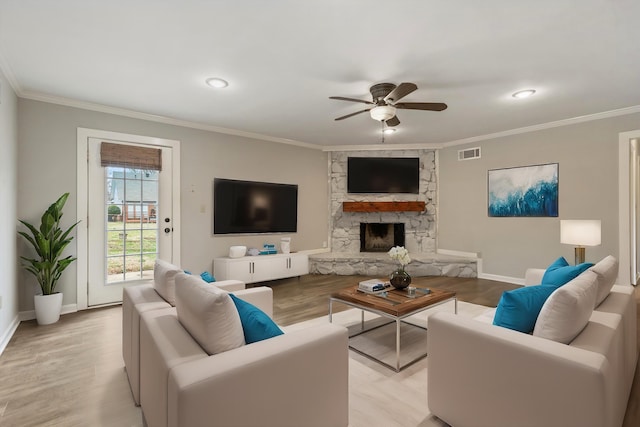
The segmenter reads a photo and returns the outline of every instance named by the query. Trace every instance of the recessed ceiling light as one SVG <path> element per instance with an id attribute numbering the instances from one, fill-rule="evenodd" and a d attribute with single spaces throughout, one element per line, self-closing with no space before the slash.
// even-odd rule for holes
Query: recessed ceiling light
<path id="1" fill-rule="evenodd" d="M 217 88 L 224 88 L 228 86 L 228 82 L 226 80 L 219 78 L 209 78 L 206 80 L 206 84 L 212 87 Z"/>
<path id="2" fill-rule="evenodd" d="M 529 97 L 536 93 L 536 91 L 532 89 L 528 89 L 526 90 L 522 90 L 514 93 L 511 95 L 515 98 L 521 99 Z"/>
<path id="3" fill-rule="evenodd" d="M 397 129 L 392 128 L 387 128 L 383 130 L 383 133 L 388 134 L 392 134 L 397 131 L 395 130 Z"/>

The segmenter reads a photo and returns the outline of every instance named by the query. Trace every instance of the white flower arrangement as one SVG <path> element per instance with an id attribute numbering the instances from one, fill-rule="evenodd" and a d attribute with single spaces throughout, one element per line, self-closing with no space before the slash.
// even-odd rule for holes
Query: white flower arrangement
<path id="1" fill-rule="evenodd" d="M 388 252 L 390 258 L 398 261 L 402 267 L 403 267 L 411 262 L 411 258 L 410 258 L 408 250 L 401 246 L 397 246 L 392 248 Z"/>

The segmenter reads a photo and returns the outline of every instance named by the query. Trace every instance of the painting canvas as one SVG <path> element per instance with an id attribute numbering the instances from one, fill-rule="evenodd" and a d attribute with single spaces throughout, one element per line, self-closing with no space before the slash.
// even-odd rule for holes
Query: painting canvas
<path id="1" fill-rule="evenodd" d="M 490 217 L 558 217 L 558 163 L 492 170 L 488 170 L 488 212 Z"/>

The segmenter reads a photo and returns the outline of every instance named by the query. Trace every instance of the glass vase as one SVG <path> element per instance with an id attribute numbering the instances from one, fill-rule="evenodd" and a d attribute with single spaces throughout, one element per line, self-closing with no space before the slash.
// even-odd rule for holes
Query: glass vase
<path id="1" fill-rule="evenodd" d="M 410 285 L 411 281 L 411 276 L 401 267 L 391 273 L 390 278 L 390 282 L 393 287 L 400 290 L 404 289 Z"/>

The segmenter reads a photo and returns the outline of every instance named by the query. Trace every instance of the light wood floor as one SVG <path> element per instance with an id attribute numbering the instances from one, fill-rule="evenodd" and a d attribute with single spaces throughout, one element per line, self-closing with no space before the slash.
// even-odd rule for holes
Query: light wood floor
<path id="1" fill-rule="evenodd" d="M 142 426 L 141 411 L 133 402 L 123 367 L 121 341 L 121 306 L 115 306 L 64 315 L 55 325 L 37 326 L 35 321 L 22 322 L 0 358 L 0 427 L 54 426 Z M 288 279 L 265 283 L 274 290 L 274 318 L 279 324 L 287 325 L 328 314 L 328 294 L 356 283 L 364 276 L 334 276 L 310 275 L 297 279 Z M 512 289 L 518 286 L 498 282 L 474 279 L 430 278 L 414 278 L 414 285 L 456 290 L 460 300 L 488 306 L 495 306 L 504 290 Z M 640 367 L 637 369 L 623 427 L 640 426 Z M 640 303 L 640 289 L 636 289 L 636 298 Z"/>

